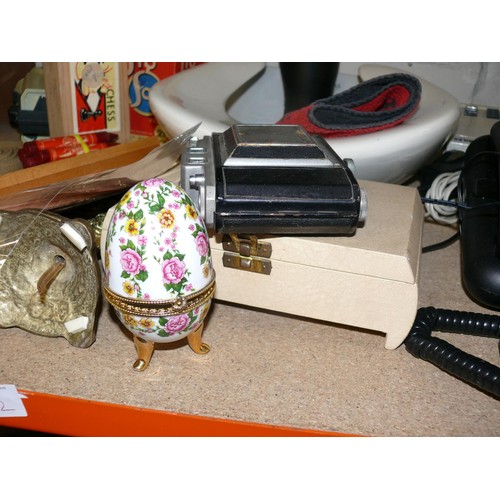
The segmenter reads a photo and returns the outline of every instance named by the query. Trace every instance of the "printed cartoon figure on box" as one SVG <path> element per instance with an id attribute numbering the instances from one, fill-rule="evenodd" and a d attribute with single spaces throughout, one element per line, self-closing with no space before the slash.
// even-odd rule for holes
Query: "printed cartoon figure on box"
<path id="1" fill-rule="evenodd" d="M 100 131 L 118 131 L 120 127 L 119 104 L 119 63 L 107 62 L 76 62 L 70 64 L 71 68 L 73 107 L 74 130 L 78 133 Z"/>

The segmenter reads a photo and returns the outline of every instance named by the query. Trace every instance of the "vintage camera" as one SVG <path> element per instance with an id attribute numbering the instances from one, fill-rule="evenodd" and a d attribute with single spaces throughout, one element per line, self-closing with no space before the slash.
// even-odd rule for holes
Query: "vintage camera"
<path id="1" fill-rule="evenodd" d="M 220 234 L 317 234 L 352 235 L 365 218 L 367 206 L 365 193 L 359 186 L 348 164 L 352 160 L 342 160 L 321 137 L 308 134 L 302 127 L 293 125 L 239 125 L 231 127 L 222 133 L 215 133 L 200 139 L 192 138 L 181 159 L 181 185 L 197 206 L 208 227 Z"/>

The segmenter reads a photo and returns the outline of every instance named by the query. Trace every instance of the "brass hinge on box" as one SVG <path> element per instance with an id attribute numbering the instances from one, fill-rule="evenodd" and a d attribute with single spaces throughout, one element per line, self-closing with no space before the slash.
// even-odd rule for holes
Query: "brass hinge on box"
<path id="1" fill-rule="evenodd" d="M 223 266 L 267 275 L 271 273 L 272 266 L 270 258 L 272 251 L 271 243 L 259 241 L 256 236 L 250 236 L 240 237 L 231 233 L 229 237 L 225 237 L 223 241 L 223 248 L 225 251 L 223 255 Z"/>

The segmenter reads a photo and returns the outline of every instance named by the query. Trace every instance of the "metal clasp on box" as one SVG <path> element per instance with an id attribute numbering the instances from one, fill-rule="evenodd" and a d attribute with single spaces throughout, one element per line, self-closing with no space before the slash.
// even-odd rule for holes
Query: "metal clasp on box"
<path id="1" fill-rule="evenodd" d="M 268 275 L 271 273 L 272 265 L 269 259 L 272 252 L 272 247 L 270 243 L 259 241 L 256 236 L 248 236 L 240 237 L 231 233 L 228 237 L 225 236 L 222 244 L 225 251 L 223 255 L 223 266 Z"/>

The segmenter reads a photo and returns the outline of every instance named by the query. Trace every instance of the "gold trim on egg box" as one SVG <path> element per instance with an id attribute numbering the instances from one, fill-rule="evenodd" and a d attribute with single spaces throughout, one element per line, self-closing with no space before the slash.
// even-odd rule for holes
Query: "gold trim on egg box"
<path id="1" fill-rule="evenodd" d="M 124 313 L 133 315 L 149 317 L 154 316 L 154 317 L 175 315 L 187 313 L 204 304 L 213 298 L 215 290 L 215 273 L 213 273 L 213 278 L 209 285 L 202 289 L 187 296 L 183 296 L 173 299 L 160 301 L 150 300 L 143 300 L 135 298 L 129 298 L 118 295 L 104 285 L 103 288 L 107 299 L 113 307 Z"/>

